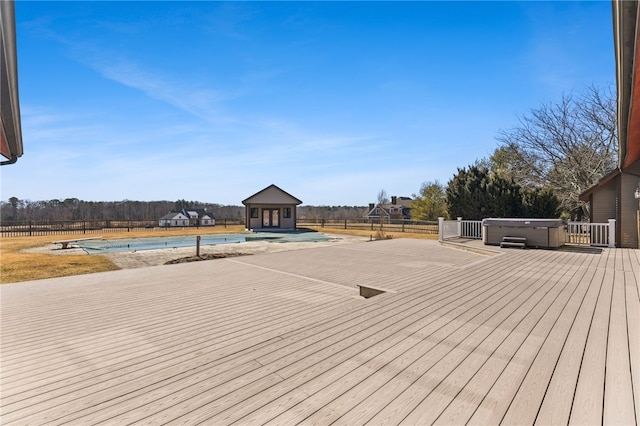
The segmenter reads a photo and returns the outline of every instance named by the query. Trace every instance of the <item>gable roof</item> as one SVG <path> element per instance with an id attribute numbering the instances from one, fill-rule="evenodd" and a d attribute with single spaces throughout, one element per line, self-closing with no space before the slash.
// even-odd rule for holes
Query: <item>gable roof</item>
<path id="1" fill-rule="evenodd" d="M 390 213 L 388 209 L 385 205 L 376 204 L 373 209 L 372 209 L 364 216 L 367 217 L 379 217 L 381 212 L 382 214 L 384 216 L 390 216 Z"/>
<path id="2" fill-rule="evenodd" d="M 191 218 L 195 219 L 203 216 L 208 214 L 207 210 L 203 208 L 192 208 L 190 209 L 185 209 L 181 210 L 182 213 L 188 217 Z"/>
<path id="3" fill-rule="evenodd" d="M 255 204 L 276 204 L 297 205 L 302 204 L 302 201 L 273 184 L 272 184 L 242 201 L 242 205 Z"/>
<path id="4" fill-rule="evenodd" d="M 580 194 L 578 195 L 579 200 L 586 202 L 590 201 L 590 196 L 597 190 L 601 188 L 619 176 L 621 173 L 620 169 L 615 169 L 601 178 L 596 184 Z"/>
<path id="5" fill-rule="evenodd" d="M 181 213 L 183 212 L 171 212 L 161 217 L 160 220 L 183 219 L 188 219 L 188 217 L 183 214 Z"/>

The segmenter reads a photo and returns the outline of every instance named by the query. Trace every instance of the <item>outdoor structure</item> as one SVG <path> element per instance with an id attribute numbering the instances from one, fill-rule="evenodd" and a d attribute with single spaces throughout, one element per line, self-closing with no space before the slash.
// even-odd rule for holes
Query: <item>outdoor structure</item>
<path id="1" fill-rule="evenodd" d="M 640 248 L 640 100 L 640 81 L 636 78 L 640 67 L 639 36 L 637 25 L 639 10 L 637 1 L 613 0 L 613 20 L 616 62 L 617 98 L 618 105 L 617 112 L 619 143 L 619 153 L 618 168 L 601 178 L 597 184 L 580 195 L 580 199 L 590 203 L 590 222 L 604 222 L 615 217 L 617 223 L 616 230 L 616 239 L 619 247 Z"/>
<path id="2" fill-rule="evenodd" d="M 302 203 L 302 201 L 273 184 L 242 201 L 242 203 L 245 207 L 245 225 L 247 229 L 254 230 L 291 230 L 296 229 L 296 206 Z"/>
<path id="3" fill-rule="evenodd" d="M 23 151 L 20 112 L 18 90 L 17 57 L 14 1 L 0 1 L 0 8 L 0 154 L 8 160 L 1 161 L 0 165 L 14 164 L 22 155 Z"/>
<path id="4" fill-rule="evenodd" d="M 390 203 L 379 204 L 371 203 L 370 202 L 368 211 L 365 217 L 368 219 L 374 219 L 379 220 L 381 215 L 385 220 L 390 219 L 411 219 L 411 205 L 413 201 L 410 197 L 396 196 L 392 196 Z"/>
<path id="5" fill-rule="evenodd" d="M 188 210 L 184 209 L 180 211 L 171 212 L 159 219 L 159 227 L 174 227 L 197 226 L 215 226 L 215 220 L 212 214 L 206 211 L 206 209 L 192 209 Z"/>

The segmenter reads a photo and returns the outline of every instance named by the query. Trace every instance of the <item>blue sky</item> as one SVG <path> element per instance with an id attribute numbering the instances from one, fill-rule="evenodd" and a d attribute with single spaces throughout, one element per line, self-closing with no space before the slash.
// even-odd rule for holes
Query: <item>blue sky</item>
<path id="1" fill-rule="evenodd" d="M 518 118 L 543 102 L 554 102 L 564 93 L 580 93 L 588 85 L 603 87 L 616 84 L 610 1 L 570 2 L 146 2 L 38 2 L 16 1 L 19 81 L 24 153 L 16 164 L 0 168 L 2 201 L 14 196 L 30 200 L 75 198 L 98 201 L 183 199 L 234 205 L 273 182 L 309 205 L 367 205 L 383 189 L 390 195 L 411 196 L 425 180 L 446 183 L 458 170 L 493 152 L 499 130 L 517 126 Z"/>

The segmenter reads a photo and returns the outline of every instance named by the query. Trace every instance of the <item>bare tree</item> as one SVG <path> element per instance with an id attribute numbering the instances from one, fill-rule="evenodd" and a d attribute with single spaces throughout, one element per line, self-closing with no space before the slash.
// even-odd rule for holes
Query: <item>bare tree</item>
<path id="1" fill-rule="evenodd" d="M 385 211 L 383 205 L 390 203 L 386 192 L 383 188 L 378 192 L 377 199 L 377 203 L 376 207 L 379 218 L 379 229 L 376 234 L 376 239 L 384 239 L 385 237 L 383 226 L 383 218 Z"/>
<path id="2" fill-rule="evenodd" d="M 558 103 L 543 104 L 519 119 L 519 125 L 513 129 L 501 131 L 497 139 L 502 145 L 494 153 L 490 161 L 493 170 L 512 178 L 525 189 L 542 188 L 552 191 L 560 199 L 561 209 L 573 216 L 583 216 L 587 214 L 587 206 L 578 200 L 578 195 L 596 183 L 598 179 L 616 167 L 617 161 L 616 101 L 612 87 L 606 90 L 590 87 L 581 95 L 564 94 Z"/>

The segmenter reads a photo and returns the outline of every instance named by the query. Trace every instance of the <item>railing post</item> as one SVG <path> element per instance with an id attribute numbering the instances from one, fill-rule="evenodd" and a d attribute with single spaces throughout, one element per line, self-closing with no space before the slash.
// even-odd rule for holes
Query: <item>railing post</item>
<path id="1" fill-rule="evenodd" d="M 615 229 L 616 221 L 615 219 L 609 219 L 608 221 L 609 227 L 608 225 L 609 230 L 609 234 L 608 238 L 609 242 L 608 243 L 608 247 L 612 248 L 616 248 L 616 243 L 615 239 L 616 231 Z"/>
<path id="2" fill-rule="evenodd" d="M 457 217 L 457 237 L 461 237 L 462 235 L 462 217 Z"/>
<path id="3" fill-rule="evenodd" d="M 438 217 L 438 239 L 439 241 L 443 241 L 443 239 L 444 217 Z"/>

